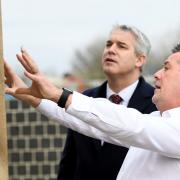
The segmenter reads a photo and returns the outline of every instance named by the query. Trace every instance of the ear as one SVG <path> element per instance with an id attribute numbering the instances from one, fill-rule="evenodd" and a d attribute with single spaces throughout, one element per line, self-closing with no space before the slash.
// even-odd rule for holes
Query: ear
<path id="1" fill-rule="evenodd" d="M 139 68 L 143 68 L 141 67 L 145 64 L 146 60 L 146 56 L 144 55 L 138 55 L 136 61 L 136 67 Z"/>

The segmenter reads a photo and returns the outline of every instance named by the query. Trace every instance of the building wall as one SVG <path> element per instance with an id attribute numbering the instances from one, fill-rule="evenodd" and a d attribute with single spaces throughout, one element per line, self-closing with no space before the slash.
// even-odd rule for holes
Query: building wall
<path id="1" fill-rule="evenodd" d="M 15 100 L 11 100 L 6 102 L 7 121 L 8 135 L 8 147 L 9 169 L 9 179 L 12 180 L 55 180 L 57 176 L 58 166 L 61 155 L 63 148 L 66 136 L 66 129 L 56 122 L 47 118 L 39 113 L 35 111 L 35 109 L 24 103 Z"/>

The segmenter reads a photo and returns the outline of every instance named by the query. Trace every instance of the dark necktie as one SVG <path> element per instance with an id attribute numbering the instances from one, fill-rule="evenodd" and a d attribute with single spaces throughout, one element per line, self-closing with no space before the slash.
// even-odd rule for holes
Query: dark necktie
<path id="1" fill-rule="evenodd" d="M 120 104 L 120 103 L 123 99 L 118 95 L 114 94 L 112 94 L 109 98 L 110 101 L 116 104 Z"/>

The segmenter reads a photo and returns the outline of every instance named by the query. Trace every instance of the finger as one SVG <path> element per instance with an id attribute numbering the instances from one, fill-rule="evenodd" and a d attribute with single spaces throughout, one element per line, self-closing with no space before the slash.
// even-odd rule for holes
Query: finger
<path id="1" fill-rule="evenodd" d="M 35 73 L 33 74 L 38 73 L 38 71 L 39 71 L 37 66 L 35 62 L 30 58 L 23 54 L 22 55 L 22 56 L 26 62 L 28 66 L 30 71 L 28 72 Z"/>
<path id="2" fill-rule="evenodd" d="M 5 62 L 4 63 L 4 74 L 6 78 L 8 74 L 8 68 Z"/>
<path id="3" fill-rule="evenodd" d="M 4 61 L 4 67 L 5 81 L 7 83 L 11 83 L 13 79 L 18 77 L 11 67 L 10 67 L 6 61 Z"/>
<path id="4" fill-rule="evenodd" d="M 26 77 L 35 82 L 39 81 L 38 80 L 37 75 L 35 75 L 26 71 L 25 70 L 24 74 Z"/>
<path id="5" fill-rule="evenodd" d="M 4 81 L 7 86 L 11 87 L 12 85 L 13 73 L 14 73 L 8 64 L 4 61 L 4 75 L 5 73 Z"/>
<path id="6" fill-rule="evenodd" d="M 13 74 L 14 72 L 5 60 L 4 62 L 4 68 L 5 76 L 7 76 Z"/>
<path id="7" fill-rule="evenodd" d="M 5 84 L 9 87 L 11 87 L 11 81 L 10 80 L 5 78 L 4 80 Z"/>
<path id="8" fill-rule="evenodd" d="M 38 71 L 38 67 L 34 60 L 28 53 L 24 48 L 21 48 L 22 56 L 26 62 L 28 66 L 31 70 L 33 73 L 37 73 Z"/>
<path id="9" fill-rule="evenodd" d="M 25 69 L 29 72 L 31 72 L 31 69 L 24 58 L 20 55 L 18 54 L 16 54 L 16 56 L 19 61 Z"/>

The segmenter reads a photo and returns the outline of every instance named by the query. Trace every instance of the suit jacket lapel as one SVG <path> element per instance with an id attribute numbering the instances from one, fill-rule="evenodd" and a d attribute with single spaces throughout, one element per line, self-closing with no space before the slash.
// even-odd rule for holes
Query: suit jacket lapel
<path id="1" fill-rule="evenodd" d="M 145 108 L 149 105 L 150 102 L 149 99 L 152 95 L 152 92 L 149 92 L 148 87 L 146 86 L 148 86 L 143 77 L 140 77 L 139 80 L 139 82 L 131 98 L 130 99 L 128 106 L 129 107 L 134 108 L 141 112 L 143 112 Z"/>

